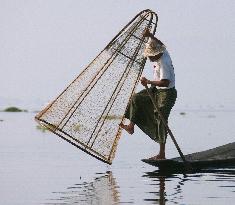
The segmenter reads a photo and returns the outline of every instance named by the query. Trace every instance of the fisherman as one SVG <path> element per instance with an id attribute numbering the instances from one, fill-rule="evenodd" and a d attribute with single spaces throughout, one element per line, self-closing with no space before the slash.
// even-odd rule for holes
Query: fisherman
<path id="1" fill-rule="evenodd" d="M 143 86 L 150 85 L 150 91 L 154 97 L 161 113 L 167 122 L 171 110 L 175 103 L 177 96 L 177 92 L 175 88 L 175 77 L 174 68 L 169 54 L 164 44 L 158 39 L 147 29 L 143 32 L 143 36 L 149 39 L 146 45 L 143 55 L 149 59 L 152 64 L 154 69 L 154 73 L 153 80 L 150 80 L 144 77 L 141 78 L 141 83 Z M 165 147 L 167 135 L 167 131 L 166 128 L 162 122 L 158 113 L 154 113 L 154 107 L 150 97 L 148 94 L 146 89 L 145 89 L 135 94 L 134 94 L 128 106 L 125 116 L 131 122 L 127 125 L 121 124 L 119 125 L 124 129 L 130 134 L 134 134 L 134 126 L 136 125 L 146 134 L 152 139 L 160 144 L 160 148 L 159 153 L 155 156 L 148 158 L 154 160 L 165 159 Z"/>

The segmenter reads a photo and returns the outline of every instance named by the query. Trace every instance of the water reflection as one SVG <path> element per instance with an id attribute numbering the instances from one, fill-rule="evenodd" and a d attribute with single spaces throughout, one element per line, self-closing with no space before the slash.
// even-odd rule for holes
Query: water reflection
<path id="1" fill-rule="evenodd" d="M 59 192 L 53 192 L 53 196 L 52 199 L 47 200 L 47 205 L 61 205 L 67 204 L 72 205 L 76 204 L 83 205 L 105 205 L 130 204 L 138 204 L 136 205 L 149 204 L 167 205 L 178 204 L 195 204 L 200 198 L 200 204 L 232 204 L 228 201 L 234 200 L 235 184 L 235 169 L 216 169 L 212 170 L 201 170 L 200 172 L 188 174 L 174 173 L 167 173 L 158 171 L 146 172 L 142 176 L 134 176 L 134 181 L 126 179 L 126 175 L 121 175 L 125 180 L 120 180 L 121 187 L 118 186 L 116 180 L 111 172 L 96 174 L 97 177 L 91 182 L 82 182 L 69 187 L 65 191 Z M 135 182 L 138 181 L 138 177 L 144 179 L 141 184 Z"/>
<path id="2" fill-rule="evenodd" d="M 50 199 L 49 202 L 45 203 L 47 205 L 62 205 L 67 204 L 71 205 L 75 204 L 84 205 L 90 204 L 88 205 L 112 205 L 119 204 L 120 200 L 120 198 L 117 184 L 116 183 L 115 179 L 112 174 L 112 172 L 108 172 L 106 173 L 96 174 L 100 176 L 96 178 L 95 177 L 94 181 L 90 182 L 89 183 L 85 182 L 68 187 L 66 191 L 60 192 L 52 192 L 56 195 L 58 195 L 59 196 L 54 199 Z"/>
<path id="3" fill-rule="evenodd" d="M 165 178 L 164 176 L 160 176 L 158 177 L 159 183 L 159 191 L 155 192 L 150 192 L 148 193 L 152 193 L 154 194 L 156 198 L 152 199 L 154 198 L 149 199 L 151 198 L 144 199 L 144 201 L 153 202 L 154 204 L 165 205 L 167 200 L 166 201 L 165 184 Z"/>
<path id="4" fill-rule="evenodd" d="M 153 172 L 147 172 L 142 176 L 147 178 L 151 180 L 149 185 L 155 186 L 144 196 L 144 201 L 149 202 L 152 204 L 166 205 L 167 204 L 182 204 L 182 201 L 187 201 L 190 196 L 186 196 L 186 193 L 188 193 L 188 186 L 192 191 L 197 185 L 201 187 L 201 190 L 204 190 L 204 192 L 199 193 L 201 198 L 204 198 L 204 200 L 215 198 L 222 200 L 223 202 L 227 200 L 225 196 L 220 194 L 221 188 L 229 190 L 231 193 L 235 192 L 235 168 L 229 169 L 200 170 L 200 172 L 191 174 L 164 173 L 157 170 Z M 217 188 L 213 194 L 207 191 L 204 187 L 208 183 L 216 184 Z M 195 203 L 195 201 L 189 201 L 192 199 L 189 199 L 188 203 Z M 152 191 L 155 187 L 157 190 L 156 192 Z M 228 198 L 232 198 L 229 195 Z"/>
<path id="5" fill-rule="evenodd" d="M 158 170 L 157 170 L 153 172 L 146 172 L 144 176 L 143 174 L 143 177 L 148 177 L 153 182 L 158 182 L 154 185 L 158 185 L 157 186 L 158 191 L 154 192 L 149 192 L 149 193 L 151 196 L 151 198 L 145 198 L 144 201 L 152 201 L 153 203 L 154 204 L 165 205 L 167 201 L 170 201 L 176 204 L 178 203 L 176 202 L 182 198 L 182 191 L 181 186 L 183 186 L 185 181 L 187 180 L 186 175 L 182 175 L 182 176 L 175 174 L 161 172 Z M 174 182 L 178 181 L 175 186 L 174 188 L 174 192 L 170 193 L 167 191 L 170 191 L 166 189 L 166 184 L 171 181 L 175 181 Z M 152 195 L 153 193 L 154 195 L 154 196 Z"/>

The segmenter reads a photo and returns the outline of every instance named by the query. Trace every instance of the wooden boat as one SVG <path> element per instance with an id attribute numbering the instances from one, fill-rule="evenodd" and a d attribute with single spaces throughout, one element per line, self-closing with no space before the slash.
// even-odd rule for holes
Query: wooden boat
<path id="1" fill-rule="evenodd" d="M 211 149 L 186 155 L 185 156 L 186 160 L 190 163 L 194 171 L 195 170 L 206 168 L 220 168 L 231 167 L 235 167 L 235 142 L 228 144 Z M 166 171 L 175 170 L 185 170 L 185 164 L 180 157 L 170 159 L 162 160 L 158 160 L 142 159 L 142 161 L 151 165 L 156 166 L 161 170 L 168 170 Z"/>

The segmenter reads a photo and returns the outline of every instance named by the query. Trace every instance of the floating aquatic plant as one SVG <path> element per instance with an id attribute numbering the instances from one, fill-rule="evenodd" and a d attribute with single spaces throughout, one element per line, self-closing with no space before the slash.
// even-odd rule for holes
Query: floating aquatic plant
<path id="1" fill-rule="evenodd" d="M 122 116 L 114 115 L 109 115 L 102 117 L 105 118 L 107 120 L 111 120 L 122 119 Z"/>
<path id="2" fill-rule="evenodd" d="M 40 124 L 41 125 L 37 125 L 36 128 L 41 131 L 44 132 L 48 130 L 53 130 L 57 128 L 55 125 L 48 125 L 44 126 Z"/>
<path id="3" fill-rule="evenodd" d="M 36 128 L 37 129 L 43 132 L 46 132 L 48 129 L 45 127 L 41 125 L 37 125 Z"/>
<path id="4" fill-rule="evenodd" d="M 81 130 L 82 126 L 80 124 L 76 124 L 74 127 L 74 131 L 80 132 L 79 131 Z"/>
<path id="5" fill-rule="evenodd" d="M 5 112 L 27 112 L 29 111 L 21 109 L 17 107 L 12 106 L 14 107 L 9 107 L 3 110 Z"/>
<path id="6" fill-rule="evenodd" d="M 187 114 L 184 112 L 180 112 L 180 115 L 184 115 L 183 116 Z"/>

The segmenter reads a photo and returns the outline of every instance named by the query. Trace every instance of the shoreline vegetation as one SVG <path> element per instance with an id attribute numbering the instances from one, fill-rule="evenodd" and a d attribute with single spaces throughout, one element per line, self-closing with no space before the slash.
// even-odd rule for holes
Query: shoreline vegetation
<path id="1" fill-rule="evenodd" d="M 182 116 L 188 115 L 186 114 L 189 112 L 226 112 L 235 112 L 235 107 L 229 107 L 227 108 L 223 106 L 217 107 L 212 107 L 204 108 L 199 106 L 198 108 L 187 108 L 189 107 L 181 108 L 177 108 L 172 110 L 172 111 L 177 113 Z M 5 107 L 5 109 L 2 105 L 0 108 L 0 112 L 14 112 L 31 113 L 39 113 L 40 111 L 40 109 L 24 109 L 17 106 L 13 106 Z M 106 120 L 113 120 L 122 118 L 122 116 L 118 115 L 111 115 L 113 114 L 105 116 Z"/>

